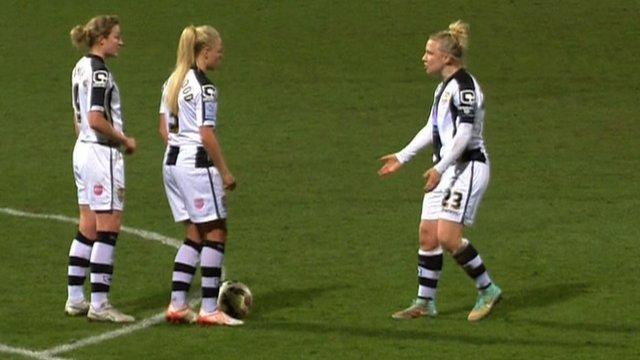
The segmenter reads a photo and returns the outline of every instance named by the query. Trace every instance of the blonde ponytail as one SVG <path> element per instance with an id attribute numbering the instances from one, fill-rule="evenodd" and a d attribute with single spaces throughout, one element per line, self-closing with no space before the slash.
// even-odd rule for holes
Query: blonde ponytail
<path id="1" fill-rule="evenodd" d="M 192 24 L 183 30 L 179 40 L 176 59 L 176 66 L 169 78 L 167 86 L 166 98 L 164 99 L 172 114 L 178 115 L 178 100 L 181 88 L 187 73 L 191 67 L 195 66 L 196 58 L 205 46 L 213 46 L 219 38 L 218 32 L 210 26 L 203 26 L 195 27 Z"/>
<path id="2" fill-rule="evenodd" d="M 469 25 L 461 20 L 457 20 L 457 21 L 449 25 L 448 30 L 444 30 L 430 36 L 430 39 L 439 41 L 441 50 L 446 52 L 457 58 L 462 58 L 468 47 L 469 35 Z"/>
<path id="3" fill-rule="evenodd" d="M 185 28 L 182 33 L 178 44 L 176 66 L 168 81 L 167 88 L 166 98 L 165 100 L 172 114 L 177 115 L 178 113 L 178 97 L 185 77 L 187 72 L 195 63 L 194 47 L 196 36 L 196 28 L 192 25 Z"/>
<path id="4" fill-rule="evenodd" d="M 84 28 L 84 26 L 80 25 L 76 25 L 70 32 L 70 36 L 72 44 L 77 48 L 81 48 L 85 44 L 86 34 Z"/>
<path id="5" fill-rule="evenodd" d="M 118 17 L 114 15 L 100 15 L 94 17 L 84 25 L 77 25 L 71 29 L 70 34 L 71 42 L 77 49 L 90 48 L 98 41 L 100 37 L 108 37 L 114 26 L 119 25 L 120 22 Z"/>

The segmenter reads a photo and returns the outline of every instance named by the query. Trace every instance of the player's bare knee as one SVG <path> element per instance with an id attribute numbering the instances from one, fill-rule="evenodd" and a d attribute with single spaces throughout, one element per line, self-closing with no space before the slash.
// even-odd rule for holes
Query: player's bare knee
<path id="1" fill-rule="evenodd" d="M 199 233 L 201 238 L 206 241 L 211 241 L 216 242 L 225 243 L 227 238 L 227 231 L 226 222 L 223 218 L 219 220 L 211 221 L 209 222 L 196 224 Z"/>
<path id="2" fill-rule="evenodd" d="M 419 228 L 419 244 L 421 249 L 425 251 L 431 251 L 436 249 L 439 245 L 437 237 L 437 226 L 425 221 L 421 221 Z"/>
<path id="3" fill-rule="evenodd" d="M 185 230 L 186 238 L 192 241 L 197 244 L 202 244 L 203 239 L 201 237 L 197 227 L 196 224 L 192 223 L 192 222 L 188 220 L 183 222 L 185 226 Z"/>
<path id="4" fill-rule="evenodd" d="M 100 231 L 119 232 L 121 225 L 121 211 L 96 211 L 96 230 Z"/>
<path id="5" fill-rule="evenodd" d="M 457 253 L 461 246 L 462 242 L 461 238 L 455 234 L 447 233 L 442 233 L 438 232 L 438 242 L 442 248 L 451 254 Z"/>
<path id="6" fill-rule="evenodd" d="M 81 221 L 79 225 L 79 230 L 81 234 L 91 241 L 95 240 L 97 236 L 97 232 L 95 223 L 89 224 L 83 224 Z"/>

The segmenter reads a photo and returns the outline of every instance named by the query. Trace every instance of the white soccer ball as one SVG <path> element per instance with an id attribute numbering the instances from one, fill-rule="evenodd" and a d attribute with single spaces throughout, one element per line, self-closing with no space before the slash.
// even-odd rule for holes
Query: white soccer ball
<path id="1" fill-rule="evenodd" d="M 227 314 L 238 319 L 243 319 L 247 317 L 250 311 L 252 304 L 252 294 L 248 286 L 241 282 L 229 280 L 224 282 L 220 288 L 218 300 L 218 307 Z"/>

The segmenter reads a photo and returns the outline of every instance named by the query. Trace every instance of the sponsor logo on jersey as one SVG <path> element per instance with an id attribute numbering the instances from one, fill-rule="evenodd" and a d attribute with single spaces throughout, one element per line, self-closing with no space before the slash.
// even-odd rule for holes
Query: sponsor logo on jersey
<path id="1" fill-rule="evenodd" d="M 106 87 L 108 78 L 108 72 L 104 70 L 98 70 L 93 72 L 93 86 L 96 87 Z"/>
<path id="2" fill-rule="evenodd" d="M 474 91 L 472 90 L 463 90 L 461 91 L 460 92 L 460 100 L 461 104 L 470 105 L 471 105 L 475 104 L 476 100 L 476 96 Z"/>
<path id="3" fill-rule="evenodd" d="M 97 184 L 93 186 L 93 191 L 96 196 L 101 196 L 104 190 L 103 186 L 101 184 Z"/>
<path id="4" fill-rule="evenodd" d="M 214 86 L 210 84 L 209 84 L 202 86 L 202 95 L 203 101 L 215 101 L 217 96 L 217 94 L 216 90 Z"/>

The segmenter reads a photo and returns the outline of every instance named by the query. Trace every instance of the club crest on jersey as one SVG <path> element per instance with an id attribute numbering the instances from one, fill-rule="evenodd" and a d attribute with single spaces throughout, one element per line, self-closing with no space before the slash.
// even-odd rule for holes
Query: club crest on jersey
<path id="1" fill-rule="evenodd" d="M 448 103 L 451 97 L 451 93 L 447 92 L 446 92 L 442 94 L 441 101 L 443 103 Z"/>
<path id="2" fill-rule="evenodd" d="M 209 84 L 202 86 L 202 94 L 203 100 L 207 101 L 216 100 L 217 96 L 217 94 L 216 90 L 214 86 L 210 84 Z"/>
<path id="3" fill-rule="evenodd" d="M 108 72 L 104 70 L 98 70 L 93 72 L 93 86 L 96 87 L 106 87 L 108 78 Z"/>
<path id="4" fill-rule="evenodd" d="M 205 205 L 204 199 L 200 198 L 194 200 L 194 206 L 195 206 L 197 210 L 202 210 L 204 207 L 204 203 Z"/>
<path id="5" fill-rule="evenodd" d="M 463 90 L 461 91 L 460 92 L 460 100 L 461 104 L 472 105 L 476 102 L 476 96 L 474 91 L 472 90 Z"/>
<path id="6" fill-rule="evenodd" d="M 93 191 L 96 196 L 101 196 L 104 190 L 103 186 L 100 184 L 95 184 L 93 188 Z"/>

